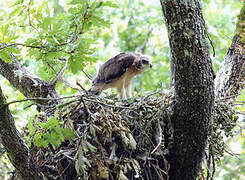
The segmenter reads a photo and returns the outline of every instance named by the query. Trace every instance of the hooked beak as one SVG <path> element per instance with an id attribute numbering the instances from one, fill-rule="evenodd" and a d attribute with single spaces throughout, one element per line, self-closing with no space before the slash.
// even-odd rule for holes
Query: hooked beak
<path id="1" fill-rule="evenodd" d="M 92 91 L 92 89 L 90 89 L 89 88 L 88 93 L 96 95 L 99 95 L 101 93 L 98 91 Z"/>

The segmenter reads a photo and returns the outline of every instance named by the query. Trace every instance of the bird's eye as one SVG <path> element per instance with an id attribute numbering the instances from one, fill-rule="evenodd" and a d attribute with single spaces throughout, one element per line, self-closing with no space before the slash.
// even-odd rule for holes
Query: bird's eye
<path id="1" fill-rule="evenodd" d="M 144 64 L 149 64 L 149 61 L 143 59 L 142 62 Z"/>

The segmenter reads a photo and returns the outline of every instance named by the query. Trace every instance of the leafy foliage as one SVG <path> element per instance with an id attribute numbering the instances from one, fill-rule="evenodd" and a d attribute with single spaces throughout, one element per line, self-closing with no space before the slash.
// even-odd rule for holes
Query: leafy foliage
<path id="1" fill-rule="evenodd" d="M 231 3 L 226 0 L 218 1 L 220 0 L 209 0 L 208 3 L 204 3 L 204 17 L 206 22 L 207 30 L 208 32 L 215 49 L 215 57 L 213 57 L 213 61 L 215 69 L 215 71 L 217 71 L 227 52 L 228 48 L 231 44 L 233 35 L 235 31 L 235 25 L 236 19 L 240 9 L 242 6 L 242 1 L 233 1 L 233 3 Z M 212 55 L 214 52 L 211 51 Z M 230 13 L 232 12 L 233 14 Z"/>
<path id="2" fill-rule="evenodd" d="M 148 71 L 134 79 L 133 89 L 143 94 L 147 91 L 155 91 L 159 88 L 168 88 L 170 75 L 169 68 L 169 62 L 170 56 L 169 52 L 167 32 L 164 26 L 159 0 L 152 1 L 130 0 L 119 1 L 101 0 L 44 0 L 40 1 L 34 0 L 19 0 L 13 1 L 8 0 L 0 2 L 0 58 L 7 62 L 11 62 L 10 52 L 19 58 L 25 66 L 35 74 L 47 81 L 51 81 L 65 64 L 64 60 L 60 59 L 61 56 L 68 60 L 69 66 L 63 78 L 73 85 L 77 80 L 87 88 L 91 85 L 87 78 L 79 73 L 83 68 L 90 74 L 94 75 L 100 64 L 120 52 L 127 51 L 135 51 L 150 55 L 153 59 L 153 70 Z M 229 0 L 205 0 L 203 3 L 203 8 L 207 29 L 215 48 L 216 56 L 213 60 L 215 67 L 216 71 L 223 60 L 231 41 L 235 27 L 236 16 L 243 2 L 239 0 L 227 1 Z M 35 145 L 46 147 L 49 143 L 56 147 L 65 139 L 70 137 L 68 130 L 63 129 L 56 119 L 50 119 L 45 122 L 32 122 L 32 118 L 35 108 L 30 106 L 29 102 L 22 105 L 11 105 L 11 111 L 18 120 L 17 124 L 22 127 L 29 118 L 28 128 L 30 136 L 28 139 L 31 146 L 31 139 Z M 227 155 L 220 164 L 224 171 L 218 175 L 226 174 L 239 176 L 244 164 L 244 159 L 231 161 Z M 8 101 L 19 99 L 23 99 L 23 95 L 18 92 L 10 86 L 8 82 L 0 77 L 0 82 L 8 96 Z M 61 82 L 57 83 L 56 88 L 59 93 L 65 95 L 76 93 L 76 90 L 66 86 Z M 231 166 L 240 167 L 241 170 L 233 168 L 228 168 L 227 162 L 235 163 Z M 244 101 L 244 92 L 240 97 L 239 101 Z M 244 107 L 240 107 L 239 110 L 244 110 Z M 29 107 L 24 111 L 24 107 Z"/>
<path id="3" fill-rule="evenodd" d="M 30 136 L 29 147 L 31 144 L 33 138 L 33 142 L 35 146 L 47 148 L 49 144 L 53 145 L 54 148 L 58 147 L 65 139 L 70 140 L 71 140 L 75 137 L 74 133 L 70 129 L 61 127 L 61 125 L 59 121 L 54 117 L 48 119 L 47 122 L 36 122 L 36 127 L 35 127 L 33 122 L 31 121 L 29 121 L 28 125 L 27 125 Z"/>
<path id="4" fill-rule="evenodd" d="M 63 62 L 59 60 L 61 57 L 65 57 L 69 62 L 71 71 L 75 74 L 85 67 L 86 63 L 91 62 L 89 63 L 95 62 L 96 58 L 91 55 L 98 49 L 94 46 L 99 37 L 96 32 L 98 28 L 108 28 L 110 24 L 109 20 L 101 15 L 106 8 L 110 7 L 117 8 L 118 6 L 111 1 L 94 1 L 96 0 L 80 1 L 72 0 L 63 7 L 56 0 L 54 4 L 46 0 L 35 2 L 34 0 L 24 1 L 20 0 L 15 2 L 8 17 L 6 18 L 9 23 L 1 27 L 1 35 L 2 43 L 8 44 L 8 47 L 2 50 L 1 57 L 5 61 L 10 62 L 9 52 L 20 54 L 21 48 L 16 47 L 17 45 L 28 48 L 25 54 L 26 57 L 38 61 L 42 61 L 41 69 L 46 69 L 39 71 L 41 76 L 46 79 L 55 74 L 52 69 L 58 71 Z M 17 28 L 19 32 L 17 37 L 16 33 L 9 31 L 10 27 L 11 28 Z M 8 43 L 14 43 L 11 45 Z"/>
<path id="5" fill-rule="evenodd" d="M 216 177 L 222 177 L 222 179 L 227 180 L 233 179 L 235 180 L 239 180 L 244 179 L 245 175 L 245 156 L 240 154 L 235 154 L 232 156 L 227 154 L 227 155 L 224 156 L 223 160 L 218 163 L 218 167 L 219 167 L 217 170 Z M 235 139 L 237 141 L 235 142 L 240 142 L 241 146 L 241 147 L 243 150 L 242 154 L 243 153 L 244 154 L 245 144 L 244 138 L 239 137 Z M 235 145 L 234 142 L 233 145 Z"/>

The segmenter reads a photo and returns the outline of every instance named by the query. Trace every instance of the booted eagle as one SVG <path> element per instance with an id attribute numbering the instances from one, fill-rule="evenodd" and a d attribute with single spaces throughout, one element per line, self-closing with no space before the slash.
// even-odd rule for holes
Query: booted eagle
<path id="1" fill-rule="evenodd" d="M 148 67 L 152 67 L 150 57 L 137 53 L 133 53 L 125 52 L 126 53 L 121 53 L 110 59 L 101 66 L 97 75 L 93 81 L 91 82 L 93 83 L 92 88 L 88 91 L 96 95 L 98 95 L 104 90 L 110 88 L 116 88 L 118 92 L 121 99 L 124 98 L 130 98 L 131 96 L 131 84 L 133 77 L 144 72 Z"/>

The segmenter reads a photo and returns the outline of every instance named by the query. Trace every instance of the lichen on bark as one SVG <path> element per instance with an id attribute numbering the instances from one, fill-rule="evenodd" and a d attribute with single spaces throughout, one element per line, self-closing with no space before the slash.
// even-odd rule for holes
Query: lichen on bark
<path id="1" fill-rule="evenodd" d="M 15 126 L 13 117 L 10 112 L 9 108 L 5 104 L 7 103 L 0 86 L 0 140 L 4 147 L 7 153 L 7 155 L 10 161 L 16 169 L 21 175 L 22 178 L 26 180 L 40 180 L 41 176 L 38 172 L 32 157 L 29 152 L 29 148 L 27 146 L 24 142 Z"/>
<path id="2" fill-rule="evenodd" d="M 171 60 L 174 66 L 174 85 L 175 93 L 174 102 L 172 108 L 173 113 L 171 117 L 171 121 L 173 126 L 173 136 L 174 140 L 173 145 L 170 149 L 170 154 L 168 159 L 170 163 L 170 172 L 169 170 L 170 179 L 195 179 L 200 169 L 200 166 L 205 149 L 210 128 L 210 123 L 212 115 L 214 100 L 214 92 L 213 79 L 214 75 L 212 69 L 211 60 L 209 54 L 209 49 L 206 36 L 205 26 L 199 1 L 161 0 L 161 3 L 169 36 L 169 42 L 171 50 L 172 59 Z"/>
<path id="3" fill-rule="evenodd" d="M 218 71 L 215 80 L 215 95 L 217 99 L 228 98 L 231 102 L 235 100 L 236 98 L 245 87 L 245 32 L 245 3 L 244 3 L 237 20 L 235 34 L 232 40 L 232 43 L 225 57 L 223 62 Z"/>

